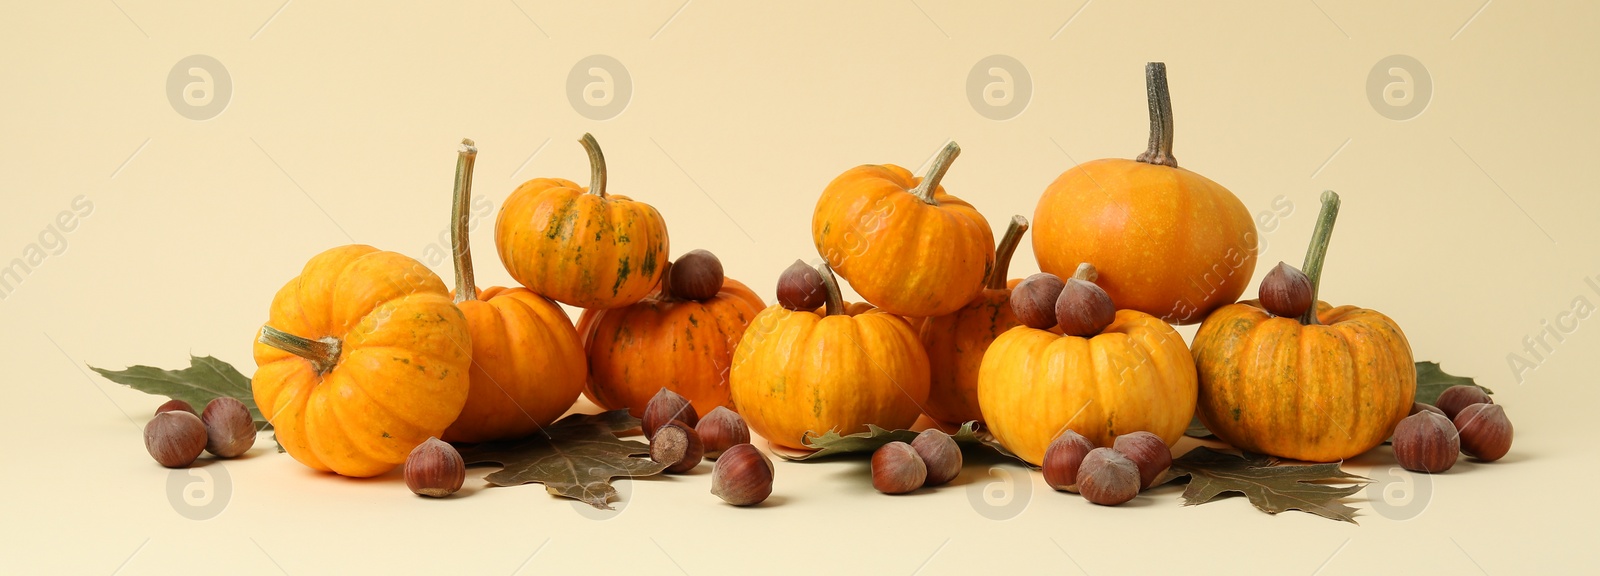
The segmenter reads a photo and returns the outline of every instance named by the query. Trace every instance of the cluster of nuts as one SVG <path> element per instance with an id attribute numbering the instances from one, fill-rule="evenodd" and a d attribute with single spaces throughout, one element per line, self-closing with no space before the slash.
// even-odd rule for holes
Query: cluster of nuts
<path id="1" fill-rule="evenodd" d="M 241 455 L 254 445 L 256 431 L 249 409 L 239 400 L 229 397 L 219 397 L 209 402 L 199 415 L 190 404 L 181 400 L 171 400 L 158 407 L 155 417 L 144 427 L 144 441 L 149 454 L 163 466 L 171 468 L 188 467 L 205 450 L 220 458 L 231 458 Z"/>
<path id="2" fill-rule="evenodd" d="M 682 474 L 694 469 L 704 457 L 715 460 L 712 475 L 712 494 L 735 506 L 750 506 L 764 501 L 771 493 L 774 471 L 771 460 L 752 445 L 748 426 L 738 414 L 724 407 L 717 407 L 702 418 L 685 397 L 663 387 L 647 404 L 642 416 L 642 428 L 650 444 L 650 456 L 652 460 L 666 465 L 665 473 Z"/>
<path id="3" fill-rule="evenodd" d="M 1142 431 L 1118 436 L 1111 447 L 1096 447 L 1093 442 L 1074 431 L 1066 430 L 1048 446 L 1043 463 L 1043 472 L 1046 482 L 1056 490 L 1079 493 L 1091 503 L 1113 506 L 1132 500 L 1141 490 L 1152 487 L 1172 464 L 1170 448 L 1158 435 Z"/>
<path id="4" fill-rule="evenodd" d="M 871 460 L 872 483 L 875 489 L 886 494 L 902 494 L 911 492 L 925 486 L 931 487 L 946 484 L 958 476 L 963 463 L 961 450 L 952 437 L 938 429 L 928 429 L 917 435 L 911 443 L 896 441 L 884 445 L 875 451 Z"/>
<path id="5" fill-rule="evenodd" d="M 1109 295 L 1094 282 L 1098 274 L 1090 264 L 1081 264 L 1073 277 L 1065 281 L 1052 274 L 1040 273 L 1029 276 L 1015 287 L 1010 298 L 1012 310 L 1021 322 L 1031 328 L 1046 330 L 1059 325 L 1064 335 L 1087 337 L 1098 334 L 1114 321 L 1116 309 Z"/>
<path id="6" fill-rule="evenodd" d="M 1462 452 L 1485 462 L 1498 460 L 1508 452 L 1513 439 L 1513 428 L 1502 407 L 1494 403 L 1488 395 L 1475 386 L 1459 385 L 1445 390 L 1434 405 L 1415 403 L 1410 415 L 1397 424 L 1393 439 L 1393 450 L 1398 463 L 1407 470 L 1429 473 L 1443 473 L 1452 467 Z"/>

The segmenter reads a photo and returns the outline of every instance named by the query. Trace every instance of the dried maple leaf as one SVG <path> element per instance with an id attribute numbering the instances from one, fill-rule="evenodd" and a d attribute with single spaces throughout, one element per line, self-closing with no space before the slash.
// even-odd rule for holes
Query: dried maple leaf
<path id="1" fill-rule="evenodd" d="M 526 439 L 462 446 L 460 451 L 467 464 L 495 464 L 503 468 L 486 476 L 485 480 L 496 486 L 511 486 L 533 483 L 544 484 L 550 494 L 582 501 L 598 509 L 611 510 L 610 502 L 618 493 L 610 483 L 612 478 L 648 476 L 660 473 L 666 466 L 638 456 L 649 455 L 649 445 L 638 441 L 618 439 L 616 433 L 638 428 L 641 422 L 629 415 L 627 410 L 615 410 L 595 415 L 575 414 L 566 417 Z"/>
<path id="2" fill-rule="evenodd" d="M 1239 456 L 1199 446 L 1174 461 L 1166 476 L 1158 484 L 1169 482 L 1186 476 L 1190 479 L 1182 497 L 1186 506 L 1203 504 L 1227 493 L 1242 493 L 1259 510 L 1272 514 L 1290 510 L 1297 510 L 1332 519 L 1356 523 L 1353 516 L 1357 509 L 1340 502 L 1344 498 L 1360 491 L 1369 479 L 1345 472 L 1335 463 L 1299 465 L 1280 465 L 1272 457 L 1250 454 Z M 1352 484 L 1348 486 L 1335 486 L 1329 484 Z"/>
<path id="3" fill-rule="evenodd" d="M 831 430 L 819 436 L 808 436 L 802 442 L 814 451 L 808 452 L 773 450 L 782 459 L 793 461 L 805 461 L 846 454 L 869 454 L 884 445 L 896 441 L 911 443 L 919 433 L 911 430 L 888 430 L 869 424 L 867 432 L 843 435 Z M 958 444 L 985 446 L 1004 456 L 1016 458 L 985 431 L 979 429 L 976 422 L 966 422 L 952 437 Z"/>

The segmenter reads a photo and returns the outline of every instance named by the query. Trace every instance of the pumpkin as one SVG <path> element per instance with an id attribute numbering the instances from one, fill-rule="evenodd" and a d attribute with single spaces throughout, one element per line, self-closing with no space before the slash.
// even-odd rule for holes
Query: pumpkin
<path id="1" fill-rule="evenodd" d="M 641 300 L 658 283 L 668 254 L 668 236 L 666 224 L 656 208 L 621 195 L 607 195 L 606 165 L 601 149 L 593 136 L 586 133 L 580 141 L 588 152 L 591 168 L 591 185 L 586 189 L 571 181 L 557 178 L 537 178 L 520 185 L 507 199 L 498 214 L 495 231 L 499 257 L 512 277 L 530 290 L 565 304 L 582 308 L 616 308 Z"/>
<path id="2" fill-rule="evenodd" d="M 920 323 L 920 338 L 929 360 L 931 378 L 928 399 L 924 407 L 928 416 L 933 419 L 943 428 L 954 428 L 965 422 L 983 420 L 977 394 L 978 371 L 985 353 L 996 337 L 1021 324 L 1010 304 L 1011 289 L 1018 280 L 1007 281 L 1009 262 L 1028 227 L 1027 219 L 1015 215 L 996 249 L 996 260 L 983 291 L 963 308 L 951 314 L 929 318 Z"/>
<path id="3" fill-rule="evenodd" d="M 1314 307 L 1299 318 L 1272 316 L 1256 300 L 1225 306 L 1207 317 L 1194 338 L 1193 354 L 1200 381 L 1198 417 L 1218 438 L 1240 449 L 1296 460 L 1331 462 L 1354 457 L 1382 443 L 1411 409 L 1416 391 L 1416 373 L 1410 346 L 1400 327 L 1392 319 L 1376 311 L 1350 306 L 1331 306 L 1315 299 L 1328 241 L 1338 209 L 1339 197 L 1330 191 L 1324 194 L 1322 211 L 1304 269 L 1311 284 Z"/>
<path id="4" fill-rule="evenodd" d="M 774 445 L 804 450 L 803 438 L 833 430 L 843 435 L 867 431 L 868 424 L 890 429 L 908 428 L 917 420 L 928 393 L 929 371 L 927 358 L 914 329 L 903 318 L 880 309 L 845 305 L 831 270 L 824 263 L 819 267 L 828 293 L 822 312 L 789 310 L 776 304 L 758 314 L 736 349 L 730 379 L 733 403 L 752 429 Z"/>
<path id="5" fill-rule="evenodd" d="M 952 141 L 939 153 L 926 176 L 918 180 L 907 169 L 894 165 L 863 165 L 847 171 L 828 184 L 815 208 L 812 223 L 813 243 L 829 265 L 867 301 L 891 314 L 920 318 L 950 314 L 966 305 L 983 290 L 984 282 L 995 258 L 992 232 L 986 220 L 968 203 L 946 193 L 939 183 L 960 150 Z"/>
<path id="6" fill-rule="evenodd" d="M 253 350 L 258 368 L 252 380 L 253 398 L 275 430 L 278 442 L 290 456 L 313 469 L 361 478 L 381 474 L 404 462 L 410 451 L 429 438 L 440 435 L 459 415 L 468 397 L 472 342 L 464 316 L 452 302 L 442 281 L 421 263 L 403 255 L 362 245 L 333 248 L 312 258 L 300 273 L 277 292 Z"/>
<path id="7" fill-rule="evenodd" d="M 1176 324 L 1197 324 L 1216 308 L 1236 301 L 1248 284 L 1256 265 L 1258 240 L 1253 218 L 1238 198 L 1218 183 L 1178 166 L 1172 154 L 1171 103 L 1162 62 L 1147 65 L 1151 133 L 1149 149 L 1135 160 L 1103 159 L 1078 164 L 1060 175 L 1044 192 L 1034 213 L 1033 248 L 1041 270 L 1066 278 L 1080 262 L 1092 262 L 1100 272 L 1099 284 L 1120 307 L 1142 311 Z"/>
<path id="8" fill-rule="evenodd" d="M 1103 331 L 1088 337 L 1064 335 L 1023 325 L 1008 330 L 991 343 L 982 360 L 978 373 L 977 395 L 985 424 L 998 441 L 1021 459 L 1041 466 L 1047 446 L 1064 430 L 1073 430 L 1100 446 L 1111 446 L 1118 435 L 1141 431 L 1152 432 L 1171 445 L 1183 435 L 1194 413 L 1197 391 L 1195 367 L 1182 337 L 1168 323 L 1143 312 L 1120 308 Z M 1075 277 L 1089 281 L 1093 276 L 1092 267 L 1084 267 Z"/>
<path id="9" fill-rule="evenodd" d="M 522 438 L 557 420 L 574 403 L 585 382 L 586 366 L 578 335 L 566 313 L 556 303 L 523 288 L 490 287 L 481 291 L 476 287 L 468 235 L 470 211 L 472 169 L 477 151 L 467 139 L 459 156 L 452 212 L 452 249 L 456 280 L 454 301 L 466 319 L 472 346 L 469 394 L 458 418 L 441 436 L 449 442 L 478 442 Z"/>
<path id="10" fill-rule="evenodd" d="M 605 310 L 585 310 L 577 322 L 589 363 L 589 380 L 583 394 L 605 410 L 626 409 L 639 417 L 650 400 L 663 386 L 688 399 L 698 414 L 708 414 L 719 405 L 731 407 L 729 375 L 734 353 L 749 324 L 766 305 L 760 297 L 742 283 L 725 277 L 714 296 L 700 301 L 682 298 L 673 293 L 665 279 L 656 293 L 627 307 Z M 677 272 L 669 263 L 667 275 Z"/>

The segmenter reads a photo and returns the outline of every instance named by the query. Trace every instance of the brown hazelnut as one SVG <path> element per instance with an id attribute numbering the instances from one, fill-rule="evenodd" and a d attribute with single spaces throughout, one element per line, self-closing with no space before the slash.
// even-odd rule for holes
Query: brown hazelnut
<path id="1" fill-rule="evenodd" d="M 464 462 L 458 451 L 451 445 L 437 438 L 429 438 L 411 451 L 404 465 L 404 475 L 407 486 L 415 494 L 437 498 L 451 495 L 462 487 L 465 477 L 465 467 Z"/>
<path id="2" fill-rule="evenodd" d="M 764 501 L 772 491 L 774 472 L 773 464 L 769 458 L 748 442 L 734 446 L 724 451 L 713 467 L 711 492 L 730 504 L 737 506 L 750 506 Z"/>
<path id="3" fill-rule="evenodd" d="M 716 459 L 726 450 L 736 445 L 749 443 L 751 439 L 749 428 L 741 416 L 724 406 L 718 406 L 700 419 L 695 428 L 704 447 L 706 458 Z"/>
<path id="4" fill-rule="evenodd" d="M 681 256 L 670 265 L 667 277 L 669 292 L 674 296 L 683 299 L 701 301 L 715 297 L 722 288 L 725 278 L 722 264 L 718 258 L 710 252 L 702 249 L 696 249 Z"/>
<path id="5" fill-rule="evenodd" d="M 197 414 L 194 408 L 187 401 L 176 399 L 172 399 L 162 404 L 156 409 L 155 414 L 159 414 L 170 411 L 176 410 L 188 412 L 192 414 Z"/>
<path id="6" fill-rule="evenodd" d="M 1077 476 L 1080 493 L 1086 499 L 1095 504 L 1111 506 L 1118 505 L 1134 498 L 1140 490 L 1140 473 L 1136 464 L 1124 455 L 1112 448 L 1103 447 L 1092 450 L 1085 456 Z"/>
<path id="7" fill-rule="evenodd" d="M 1047 330 L 1057 325 L 1056 305 L 1065 285 L 1059 277 L 1049 273 L 1038 273 L 1029 276 L 1015 286 L 1009 298 L 1010 305 L 1018 320 L 1028 327 L 1043 330 Z"/>
<path id="8" fill-rule="evenodd" d="M 961 449 L 951 436 L 937 429 L 930 428 L 922 432 L 912 441 L 911 445 L 923 462 L 926 470 L 925 486 L 936 486 L 945 484 L 956 478 L 962 469 L 963 461 Z"/>
<path id="9" fill-rule="evenodd" d="M 1441 415 L 1445 415 L 1443 411 L 1434 405 L 1418 402 L 1414 402 L 1412 407 L 1408 415 L 1413 415 L 1423 411 L 1433 412 Z"/>
<path id="10" fill-rule="evenodd" d="M 675 420 L 683 422 L 692 427 L 698 423 L 698 414 L 688 400 L 674 391 L 663 387 L 648 401 L 641 418 L 642 431 L 647 439 L 653 439 L 656 430 L 662 426 Z"/>
<path id="11" fill-rule="evenodd" d="M 1494 461 L 1503 457 L 1509 450 L 1513 437 L 1513 428 L 1502 406 L 1486 403 L 1478 403 L 1466 407 L 1459 412 L 1453 422 L 1459 434 L 1461 451 L 1482 461 Z"/>
<path id="12" fill-rule="evenodd" d="M 229 397 L 218 397 L 209 402 L 202 413 L 201 418 L 207 433 L 206 451 L 223 458 L 232 458 L 243 454 L 253 446 L 256 438 L 256 431 L 252 417 L 247 407 L 237 399 Z"/>
<path id="13" fill-rule="evenodd" d="M 704 450 L 703 444 L 699 436 L 692 427 L 681 421 L 673 421 L 659 428 L 650 442 L 650 456 L 653 461 L 667 465 L 665 472 L 675 474 L 687 472 L 697 466 L 703 458 Z"/>
<path id="14" fill-rule="evenodd" d="M 1429 411 L 1424 411 L 1404 418 L 1396 427 L 1392 442 L 1393 451 L 1397 461 L 1403 468 L 1416 472 L 1440 473 L 1452 468 L 1459 454 L 1459 441 L 1457 432 L 1453 424 L 1443 416 Z"/>
<path id="15" fill-rule="evenodd" d="M 871 462 L 872 481 L 875 488 L 884 494 L 901 494 L 914 491 L 924 485 L 927 477 L 927 468 L 915 449 L 905 442 L 896 441 L 884 445 L 874 452 Z"/>
<path id="16" fill-rule="evenodd" d="M 1064 334 L 1073 336 L 1088 337 L 1098 334 L 1113 322 L 1116 310 L 1110 296 L 1094 282 L 1073 278 L 1067 281 L 1055 305 L 1056 319 Z"/>
<path id="17" fill-rule="evenodd" d="M 778 303 L 787 309 L 795 311 L 810 311 L 822 306 L 826 298 L 826 288 L 820 272 L 815 268 L 798 259 L 781 273 L 776 290 Z"/>
<path id="18" fill-rule="evenodd" d="M 1471 405 L 1480 403 L 1493 404 L 1493 400 L 1480 387 L 1469 385 L 1456 385 L 1444 390 L 1433 404 L 1449 419 L 1453 420 L 1462 410 Z"/>
<path id="19" fill-rule="evenodd" d="M 1077 476 L 1085 455 L 1096 448 L 1092 441 L 1072 430 L 1068 429 L 1052 441 L 1046 450 L 1042 466 L 1044 479 L 1056 491 L 1079 492 Z"/>
<path id="20" fill-rule="evenodd" d="M 173 410 L 158 414 L 144 427 L 144 441 L 150 455 L 163 466 L 170 468 L 179 468 L 188 466 L 200 455 L 206 444 L 206 429 L 199 417 L 190 412 L 179 410 Z"/>
<path id="21" fill-rule="evenodd" d="M 1312 306 L 1313 289 L 1309 278 L 1300 270 L 1281 261 L 1273 269 L 1268 272 L 1261 282 L 1258 293 L 1261 304 L 1266 310 L 1276 316 L 1293 318 L 1303 314 Z"/>
<path id="22" fill-rule="evenodd" d="M 1140 475 L 1140 489 L 1150 488 L 1172 464 L 1171 450 L 1163 439 L 1151 432 L 1140 431 L 1117 436 L 1112 447 L 1137 465 Z"/>

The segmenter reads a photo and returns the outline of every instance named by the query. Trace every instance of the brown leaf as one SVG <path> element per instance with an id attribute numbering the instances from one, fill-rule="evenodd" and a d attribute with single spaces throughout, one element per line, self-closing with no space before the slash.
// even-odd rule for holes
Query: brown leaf
<path id="1" fill-rule="evenodd" d="M 595 415 L 577 414 L 568 416 L 525 439 L 463 446 L 459 449 L 467 465 L 496 464 L 503 468 L 486 476 L 485 480 L 496 486 L 511 486 L 533 483 L 543 483 L 550 494 L 582 501 L 598 509 L 612 510 L 609 501 L 618 495 L 610 482 L 612 478 L 648 476 L 660 473 L 666 466 L 638 456 L 648 456 L 649 448 L 646 443 L 616 438 L 616 433 L 638 428 L 641 421 L 630 416 L 627 410 L 615 410 Z"/>
<path id="2" fill-rule="evenodd" d="M 1358 492 L 1369 479 L 1345 472 L 1335 463 L 1300 465 L 1281 465 L 1273 458 L 1251 454 L 1239 456 L 1199 446 L 1174 461 L 1168 473 L 1157 484 L 1169 482 L 1187 476 L 1190 482 L 1182 496 L 1185 506 L 1202 504 L 1228 493 L 1243 493 L 1257 509 L 1272 514 L 1290 510 L 1297 510 L 1332 519 L 1356 523 L 1353 517 L 1356 509 L 1341 502 L 1343 498 Z M 1334 486 L 1329 484 L 1352 484 L 1348 486 Z"/>
<path id="3" fill-rule="evenodd" d="M 796 461 L 807 461 L 840 455 L 857 454 L 869 455 L 883 445 L 896 441 L 911 443 L 919 432 L 908 430 L 888 430 L 869 424 L 867 432 L 843 435 L 831 430 L 819 436 L 809 435 L 802 442 L 814 451 L 797 451 L 774 448 L 772 452 L 785 460 Z M 982 445 L 1002 455 L 1015 458 L 1013 454 L 1007 450 L 986 431 L 980 428 L 976 422 L 967 422 L 951 437 L 961 446 Z"/>

